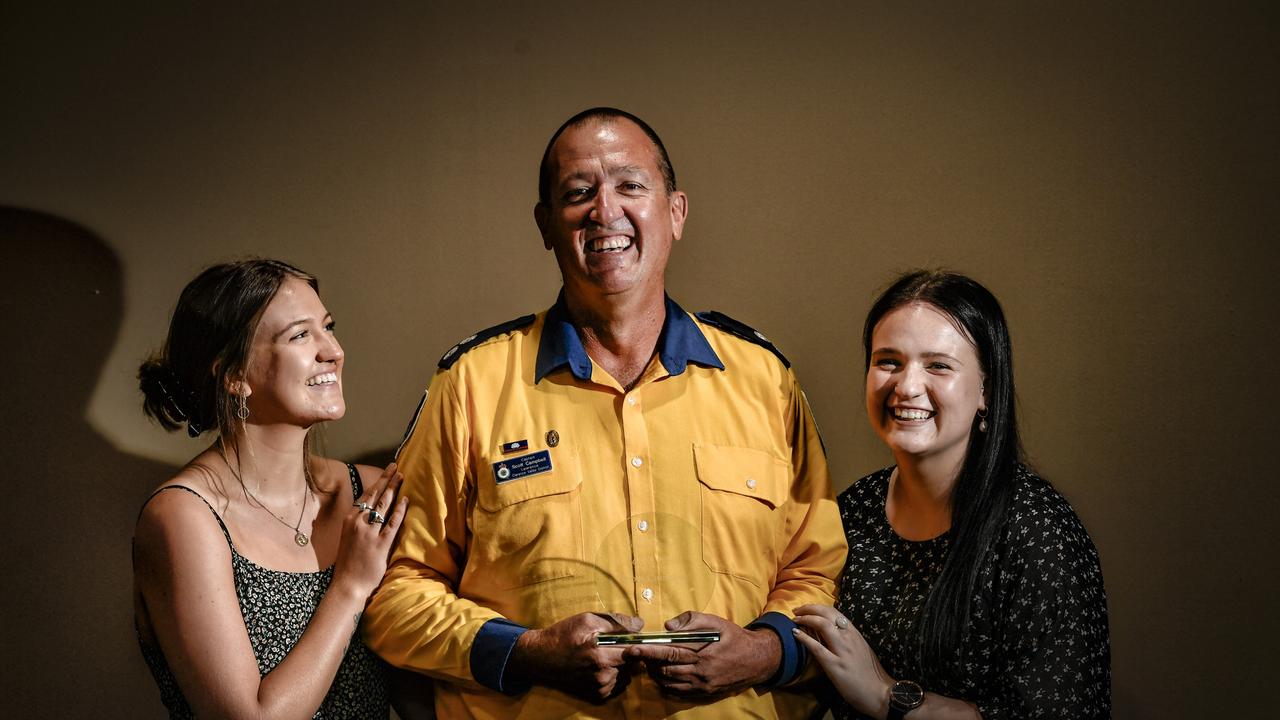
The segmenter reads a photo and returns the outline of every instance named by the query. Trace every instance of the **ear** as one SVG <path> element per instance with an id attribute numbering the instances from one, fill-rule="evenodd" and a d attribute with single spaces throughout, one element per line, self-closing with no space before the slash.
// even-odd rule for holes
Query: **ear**
<path id="1" fill-rule="evenodd" d="M 687 197 L 685 193 L 677 190 L 670 193 L 669 201 L 672 226 L 672 235 L 673 241 L 677 241 L 681 239 L 687 215 L 688 205 Z"/>
<path id="2" fill-rule="evenodd" d="M 227 390 L 231 395 L 248 397 L 253 393 L 248 383 L 242 380 L 233 380 L 229 378 L 227 381 Z"/>
<path id="3" fill-rule="evenodd" d="M 539 202 L 534 205 L 533 213 L 535 222 L 544 241 L 544 248 L 548 250 L 552 250 L 552 245 L 548 235 L 548 229 L 550 209 L 543 202 Z"/>
<path id="4" fill-rule="evenodd" d="M 985 412 L 987 409 L 988 396 L 985 387 L 985 377 L 984 377 L 980 386 L 980 399 L 979 412 Z"/>

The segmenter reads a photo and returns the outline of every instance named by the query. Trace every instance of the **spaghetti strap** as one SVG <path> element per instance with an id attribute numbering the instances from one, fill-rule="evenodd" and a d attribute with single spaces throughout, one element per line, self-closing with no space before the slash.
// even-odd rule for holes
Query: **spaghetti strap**
<path id="1" fill-rule="evenodd" d="M 358 472 L 354 464 L 350 463 L 346 463 L 349 472 L 349 476 L 351 484 L 353 503 L 357 503 L 363 494 L 363 486 Z"/>
<path id="2" fill-rule="evenodd" d="M 156 490 L 143 504 L 142 509 L 144 509 L 149 502 L 162 492 L 166 490 L 177 489 L 183 490 L 188 492 L 200 499 L 209 509 L 217 521 L 225 537 L 230 548 L 234 551 L 234 545 L 228 530 L 220 516 L 209 502 L 204 497 L 194 490 L 184 485 L 169 485 Z M 141 514 L 141 508 L 139 514 Z"/>

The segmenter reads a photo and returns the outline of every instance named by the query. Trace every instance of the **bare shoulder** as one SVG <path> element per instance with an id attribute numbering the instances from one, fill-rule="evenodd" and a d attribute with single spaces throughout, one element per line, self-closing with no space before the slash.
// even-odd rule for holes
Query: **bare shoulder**
<path id="1" fill-rule="evenodd" d="M 318 484 L 318 488 L 321 492 L 343 498 L 350 498 L 352 490 L 349 466 L 346 462 L 331 458 L 316 458 L 318 470 L 316 480 Z M 366 490 L 376 482 L 381 475 L 382 469 L 371 466 L 356 464 L 355 468 L 362 487 Z"/>
<path id="2" fill-rule="evenodd" d="M 384 471 L 384 468 L 369 465 L 357 464 L 356 468 L 360 476 L 361 481 L 366 489 L 373 486 L 381 477 Z"/>
<path id="3" fill-rule="evenodd" d="M 189 466 L 172 479 L 161 485 L 147 501 L 140 512 L 135 530 L 134 545 L 138 558 L 147 566 L 150 560 L 165 566 L 198 566 L 211 562 L 221 565 L 229 562 L 230 548 L 215 510 L 219 504 L 216 493 L 212 489 L 208 480 Z"/>

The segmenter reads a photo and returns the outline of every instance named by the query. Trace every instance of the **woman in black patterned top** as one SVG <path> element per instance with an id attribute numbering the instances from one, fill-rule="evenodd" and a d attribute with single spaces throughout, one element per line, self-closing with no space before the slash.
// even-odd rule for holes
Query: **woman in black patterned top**
<path id="1" fill-rule="evenodd" d="M 169 431 L 184 427 L 192 437 L 216 432 L 216 440 L 152 495 L 140 513 L 134 538 L 135 618 L 141 647 L 171 717 L 369 718 L 389 715 L 385 667 L 361 642 L 356 628 L 368 596 L 381 580 L 406 501 L 394 501 L 400 478 L 393 464 L 383 471 L 320 457 L 310 452 L 310 430 L 319 423 L 340 418 L 346 410 L 341 386 L 344 354 L 335 337 L 333 320 L 318 297 L 316 278 L 278 260 L 249 260 L 210 267 L 185 287 L 176 307 L 163 351 L 139 368 L 145 411 Z"/>
<path id="2" fill-rule="evenodd" d="M 833 709 L 836 718 L 1057 718 L 1088 719 L 1110 717 L 1110 662 L 1106 602 L 1097 552 L 1074 511 L 1052 487 L 1021 463 L 1009 336 L 1001 308 L 989 291 L 971 279 L 954 273 L 918 271 L 899 278 L 873 305 L 864 327 L 867 409 L 872 426 L 894 455 L 895 465 L 862 478 L 838 498 L 850 548 L 836 607 L 805 606 L 796 610 L 797 622 L 811 634 L 797 634 L 826 672 L 840 698 Z"/>

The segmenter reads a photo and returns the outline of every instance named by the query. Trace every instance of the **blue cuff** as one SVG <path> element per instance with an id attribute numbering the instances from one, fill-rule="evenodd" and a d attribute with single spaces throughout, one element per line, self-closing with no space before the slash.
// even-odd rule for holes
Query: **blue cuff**
<path id="1" fill-rule="evenodd" d="M 529 629 L 504 619 L 493 619 L 483 624 L 474 639 L 470 655 L 470 667 L 473 677 L 483 686 L 511 696 L 518 695 L 530 689 L 532 682 L 518 681 L 506 676 L 506 669 L 513 649 L 519 637 Z"/>
<path id="2" fill-rule="evenodd" d="M 764 614 L 747 625 L 748 629 L 767 627 L 778 635 L 781 645 L 781 661 L 775 674 L 760 687 L 769 688 L 777 687 L 788 684 L 797 678 L 808 662 L 808 651 L 795 639 L 792 630 L 798 626 L 793 620 L 782 613 L 771 611 Z"/>

